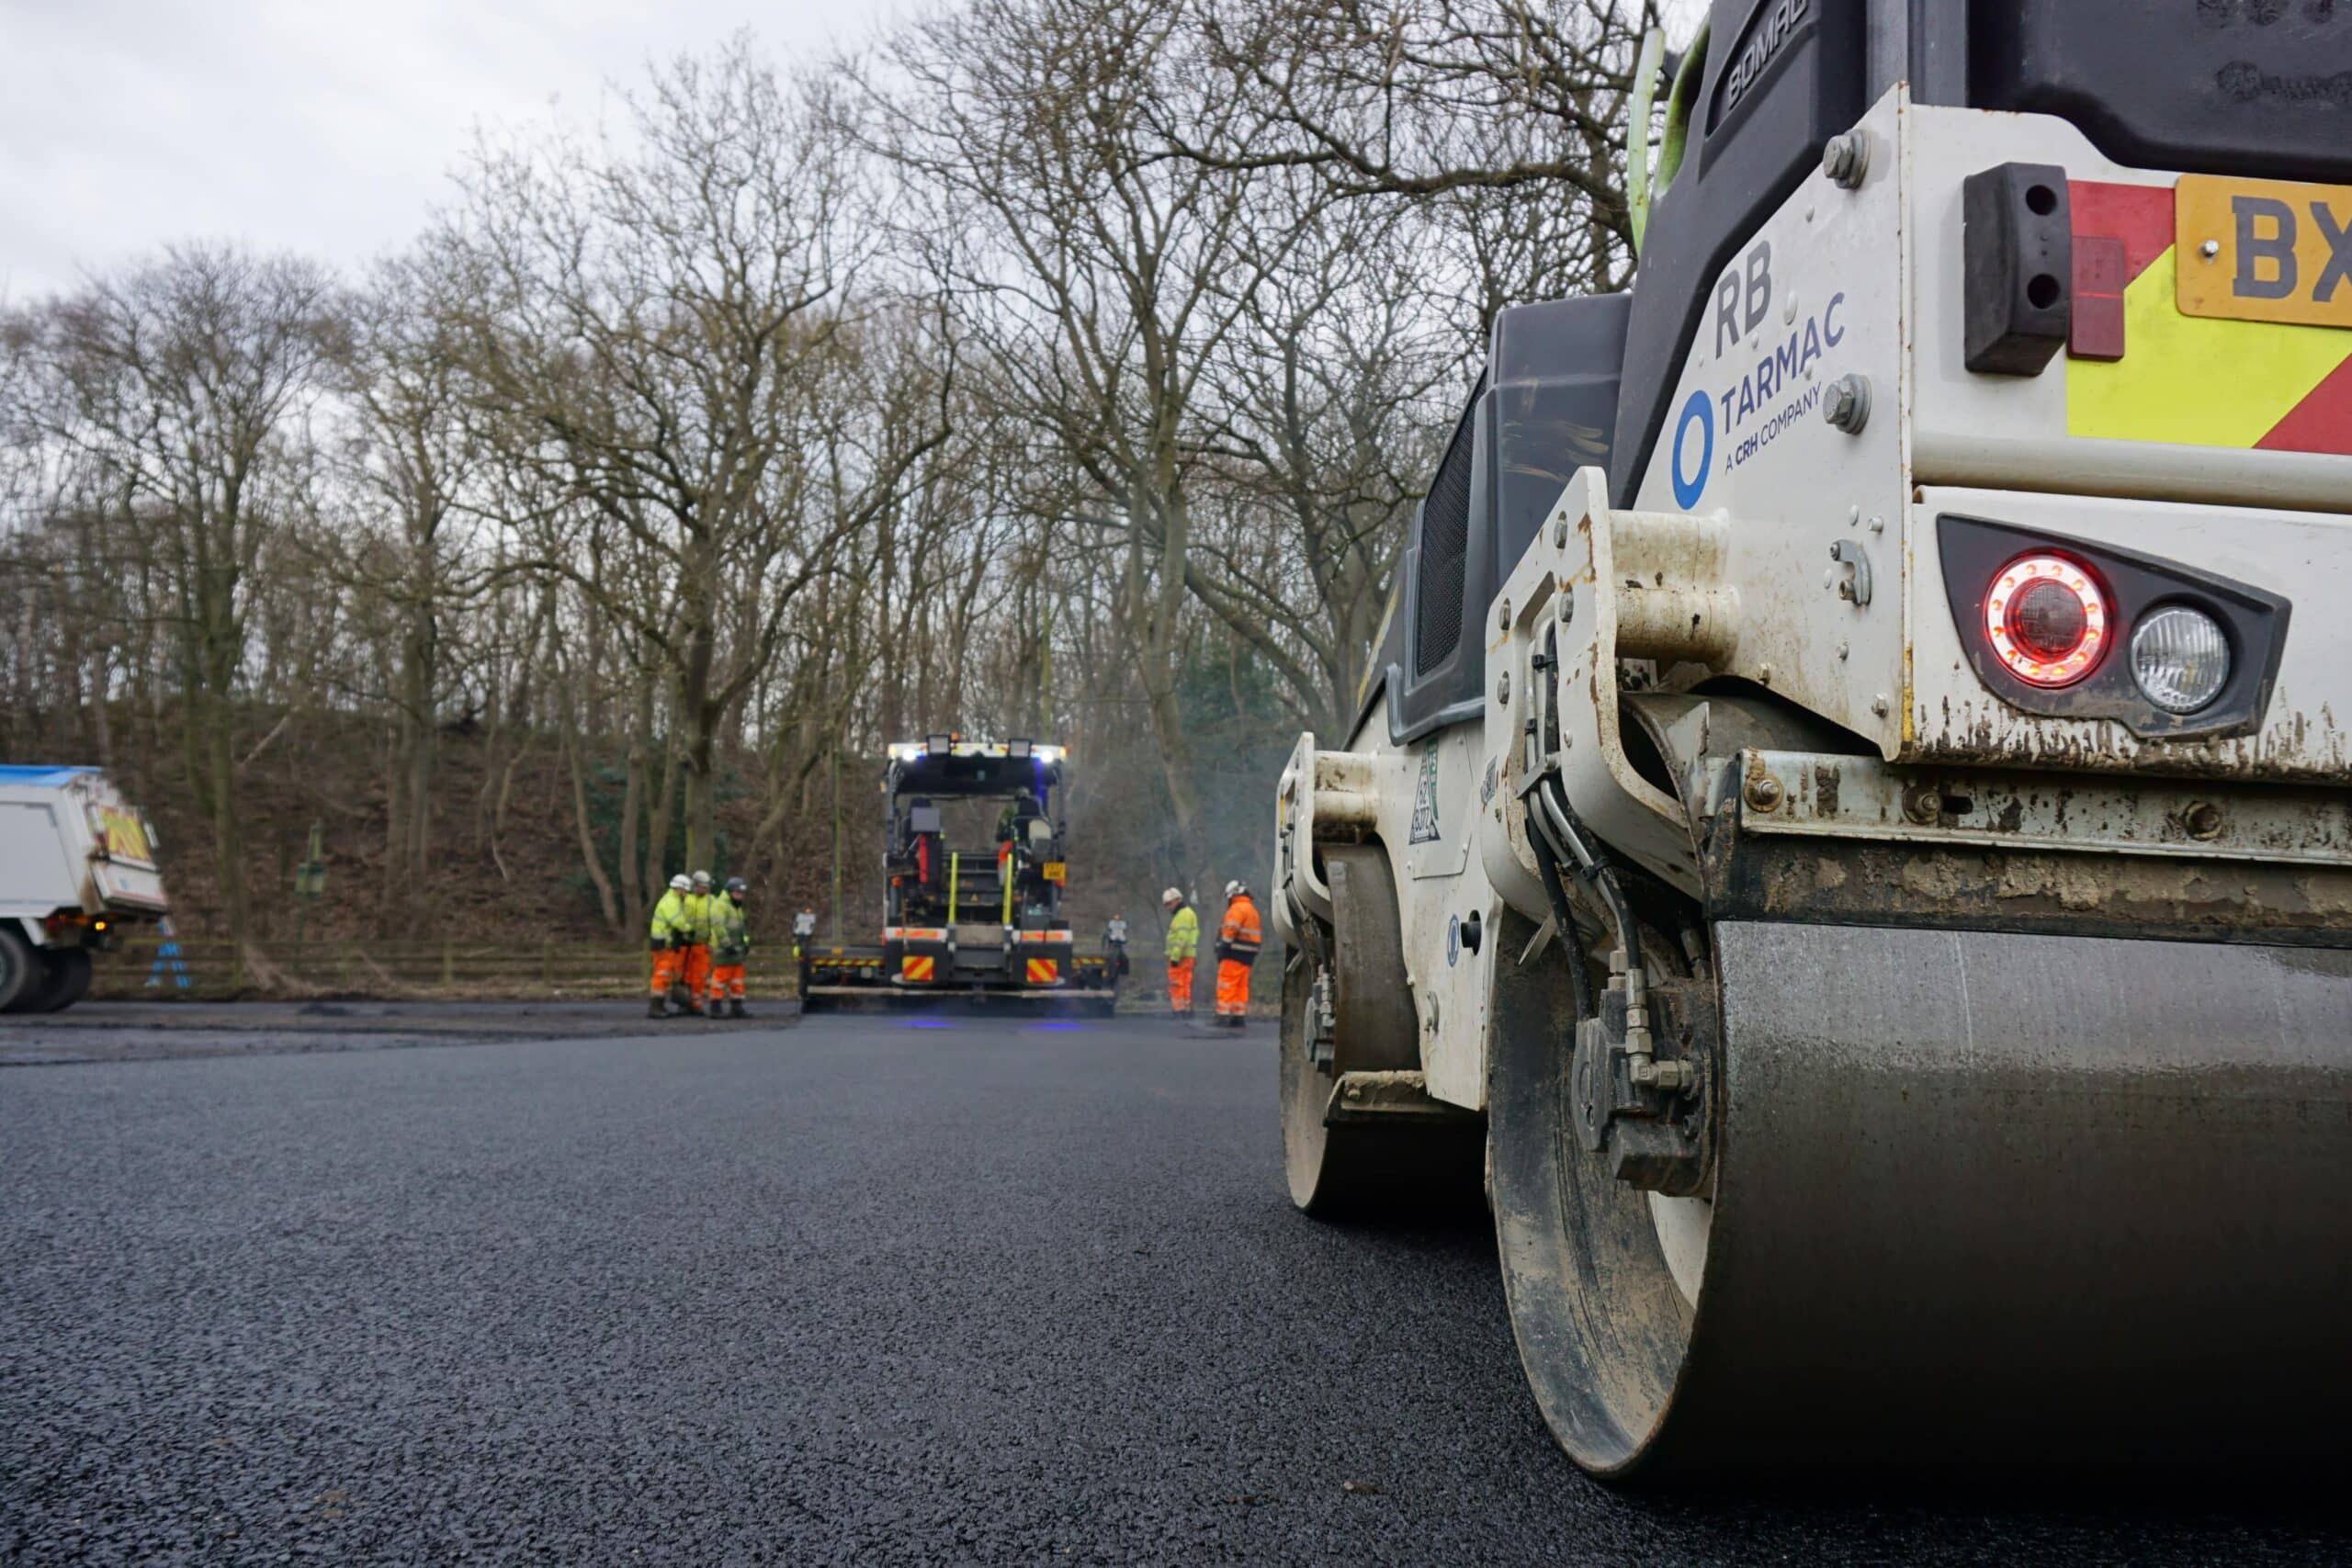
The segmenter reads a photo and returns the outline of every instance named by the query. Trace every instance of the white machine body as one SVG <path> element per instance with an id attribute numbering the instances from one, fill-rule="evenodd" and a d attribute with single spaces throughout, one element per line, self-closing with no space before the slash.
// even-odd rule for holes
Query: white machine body
<path id="1" fill-rule="evenodd" d="M 2352 817 L 2328 790 L 2352 777 L 2352 623 L 2320 612 L 2352 592 L 2352 455 L 2259 448 L 2233 404 L 2267 398 L 2329 352 L 2352 359 L 2352 331 L 2258 351 L 2219 350 L 2195 384 L 2148 334 L 2171 330 L 2169 297 L 2134 290 L 2126 324 L 2141 357 L 2093 363 L 2061 353 L 2038 375 L 1979 375 L 1965 368 L 1963 182 L 2007 163 L 2062 166 L 2072 187 L 2173 187 L 2177 175 L 2113 165 L 2063 119 L 1913 106 L 1897 87 L 1858 127 L 1868 162 L 1857 186 L 1812 175 L 1720 276 L 1634 507 L 1618 511 L 1598 469 L 1577 474 L 1494 603 L 1469 612 L 1486 630 L 1485 715 L 1398 748 L 1377 701 L 1340 752 L 1304 736 L 1283 778 L 1277 810 L 1275 927 L 1294 945 L 1292 908 L 1329 918 L 1311 842 L 1376 836 L 1393 858 L 1430 1095 L 1462 1107 L 1484 1106 L 1496 943 L 1463 940 L 1472 919 L 1491 932 L 1503 902 L 1540 923 L 1549 912 L 1527 833 L 1523 790 L 1555 771 L 1576 812 L 1605 843 L 1687 894 L 1700 887 L 1685 803 L 1626 753 L 1622 699 L 1728 679 L 1772 693 L 1860 738 L 1877 759 L 1834 758 L 1847 787 L 1815 790 L 1811 759 L 1752 751 L 1736 764 L 1774 787 L 1726 795 L 1749 829 L 2118 854 L 2352 865 Z M 1938 522 L 1956 515 L 2148 557 L 2313 609 L 2290 617 L 2258 720 L 2223 736 L 2144 735 L 2120 720 L 2029 712 L 1994 689 L 1972 661 L 1959 605 L 1984 591 L 1946 582 Z M 2007 780 L 2038 770 L 2048 791 L 1988 787 L 1921 823 L 1901 807 L 1909 781 L 1970 771 Z M 1826 413 L 1840 388 L 1866 387 L 1868 415 L 1834 424 Z M 2233 803 L 2225 818 L 2194 815 L 2215 797 Z M 2175 262 L 2164 257 L 2146 275 L 2164 289 Z M 2212 344 L 2230 345 L 2232 322 L 2210 322 Z M 2172 390 L 2212 412 L 2182 413 Z"/>

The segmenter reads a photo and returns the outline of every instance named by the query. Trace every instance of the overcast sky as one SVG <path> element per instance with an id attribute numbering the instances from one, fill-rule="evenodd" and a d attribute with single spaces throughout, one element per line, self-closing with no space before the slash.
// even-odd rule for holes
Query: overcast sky
<path id="1" fill-rule="evenodd" d="M 412 236 L 448 190 L 447 176 L 479 122 L 513 126 L 557 111 L 591 120 L 607 80 L 636 85 L 648 61 L 709 47 L 747 25 L 775 55 L 815 58 L 863 38 L 882 0 L 0 0 L 0 299 L 17 301 L 74 286 L 81 267 L 107 267 L 183 238 L 232 239 L 304 252 L 353 270 Z"/>
<path id="2" fill-rule="evenodd" d="M 235 240 L 315 255 L 352 272 L 411 238 L 449 190 L 447 176 L 480 124 L 509 128 L 556 113 L 591 123 L 609 82 L 637 85 L 649 61 L 704 51 L 747 26 L 778 59 L 816 59 L 865 38 L 877 19 L 921 8 L 903 0 L 0 0 L 0 301 L 16 302 L 75 286 L 83 267 L 107 269 L 181 239 Z M 1680 35 L 1694 22 L 1699 0 L 1669 0 Z"/>

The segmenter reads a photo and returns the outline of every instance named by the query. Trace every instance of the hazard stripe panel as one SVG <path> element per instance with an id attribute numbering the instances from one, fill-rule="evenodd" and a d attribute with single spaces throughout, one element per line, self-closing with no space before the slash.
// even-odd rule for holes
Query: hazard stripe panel
<path id="1" fill-rule="evenodd" d="M 927 955 L 918 956 L 910 955 L 902 958 L 901 974 L 903 979 L 912 982 L 930 982 L 933 977 L 935 959 Z"/>
<path id="2" fill-rule="evenodd" d="M 2073 181 L 2069 189 L 2075 238 L 2120 241 L 2123 252 L 2122 351 L 2120 358 L 2069 356 L 2066 368 L 2068 434 L 2075 437 L 2352 456 L 2352 332 L 2328 327 L 2191 317 L 2178 310 L 2174 188 Z"/>
<path id="3" fill-rule="evenodd" d="M 1029 984 L 1055 984 L 1058 978 L 1058 964 L 1057 960 L 1032 957 L 1026 960 L 1026 979 Z"/>

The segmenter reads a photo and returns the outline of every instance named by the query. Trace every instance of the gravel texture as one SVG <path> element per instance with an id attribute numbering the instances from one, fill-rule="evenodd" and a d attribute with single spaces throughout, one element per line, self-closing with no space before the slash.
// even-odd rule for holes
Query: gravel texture
<path id="1" fill-rule="evenodd" d="M 482 1043 L 517 1038 L 600 1038 L 641 1036 L 651 1025 L 640 1001 L 404 1002 L 319 1000 L 305 1003 L 180 1001 L 85 1001 L 56 1015 L 0 1015 L 0 1066 L 397 1048 L 429 1043 Z M 761 998 L 747 1004 L 753 1016 L 745 1020 L 673 1017 L 662 1028 L 675 1032 L 772 1030 L 797 1020 L 798 1003 L 791 998 Z"/>
<path id="2" fill-rule="evenodd" d="M 770 1029 L 23 1066 L 0 1077 L 0 1557 L 28 1562 L 2344 1562 L 2352 1529 L 2332 1489 L 2225 1476 L 2063 1485 L 2013 1477 L 1815 1476 L 1615 1493 L 1583 1480 L 1553 1447 L 1522 1388 L 1485 1225 L 1342 1230 L 1296 1216 L 1281 1193 L 1271 1042 L 1136 1020 L 1022 1026 L 857 1016 Z"/>

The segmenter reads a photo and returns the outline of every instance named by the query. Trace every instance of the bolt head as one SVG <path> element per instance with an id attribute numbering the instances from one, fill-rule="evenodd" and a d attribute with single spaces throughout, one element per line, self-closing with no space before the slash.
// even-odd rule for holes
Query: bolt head
<path id="1" fill-rule="evenodd" d="M 2221 835 L 2224 823 L 2223 814 L 2218 807 L 2209 802 L 2194 805 L 2185 816 L 2185 825 L 2192 837 L 2201 840 L 2210 840 Z"/>
<path id="2" fill-rule="evenodd" d="M 1498 702 L 1504 705 L 1508 705 L 1510 693 L 1510 682 L 1509 671 L 1505 671 L 1498 675 Z"/>
<path id="3" fill-rule="evenodd" d="M 1830 424 L 1850 434 L 1859 434 L 1867 423 L 1870 409 L 1870 388 L 1867 378 L 1858 374 L 1838 378 L 1826 389 L 1824 400 L 1824 416 Z"/>
<path id="4" fill-rule="evenodd" d="M 1498 610 L 1498 630 L 1507 632 L 1510 626 L 1511 606 L 1510 599 L 1506 596 L 1499 601 Z"/>
<path id="5" fill-rule="evenodd" d="M 1745 800 L 1752 809 L 1767 813 L 1776 810 L 1783 799 L 1784 791 L 1778 779 L 1770 774 L 1759 773 L 1751 776 L 1747 782 L 1744 792 Z"/>
<path id="6" fill-rule="evenodd" d="M 1883 717 L 1890 712 L 1891 705 L 1889 698 L 1883 693 L 1874 696 L 1871 705 L 1871 710 L 1875 716 Z"/>
<path id="7" fill-rule="evenodd" d="M 1842 189 L 1856 189 L 1861 185 L 1867 174 L 1870 158 L 1870 144 L 1865 133 L 1856 130 L 1834 138 L 1825 146 L 1822 164 L 1825 175 Z"/>
<path id="8" fill-rule="evenodd" d="M 2217 240 L 2208 239 L 2199 248 L 2199 253 L 2203 259 L 2210 261 L 2216 259 L 2220 254 L 2221 246 Z"/>

